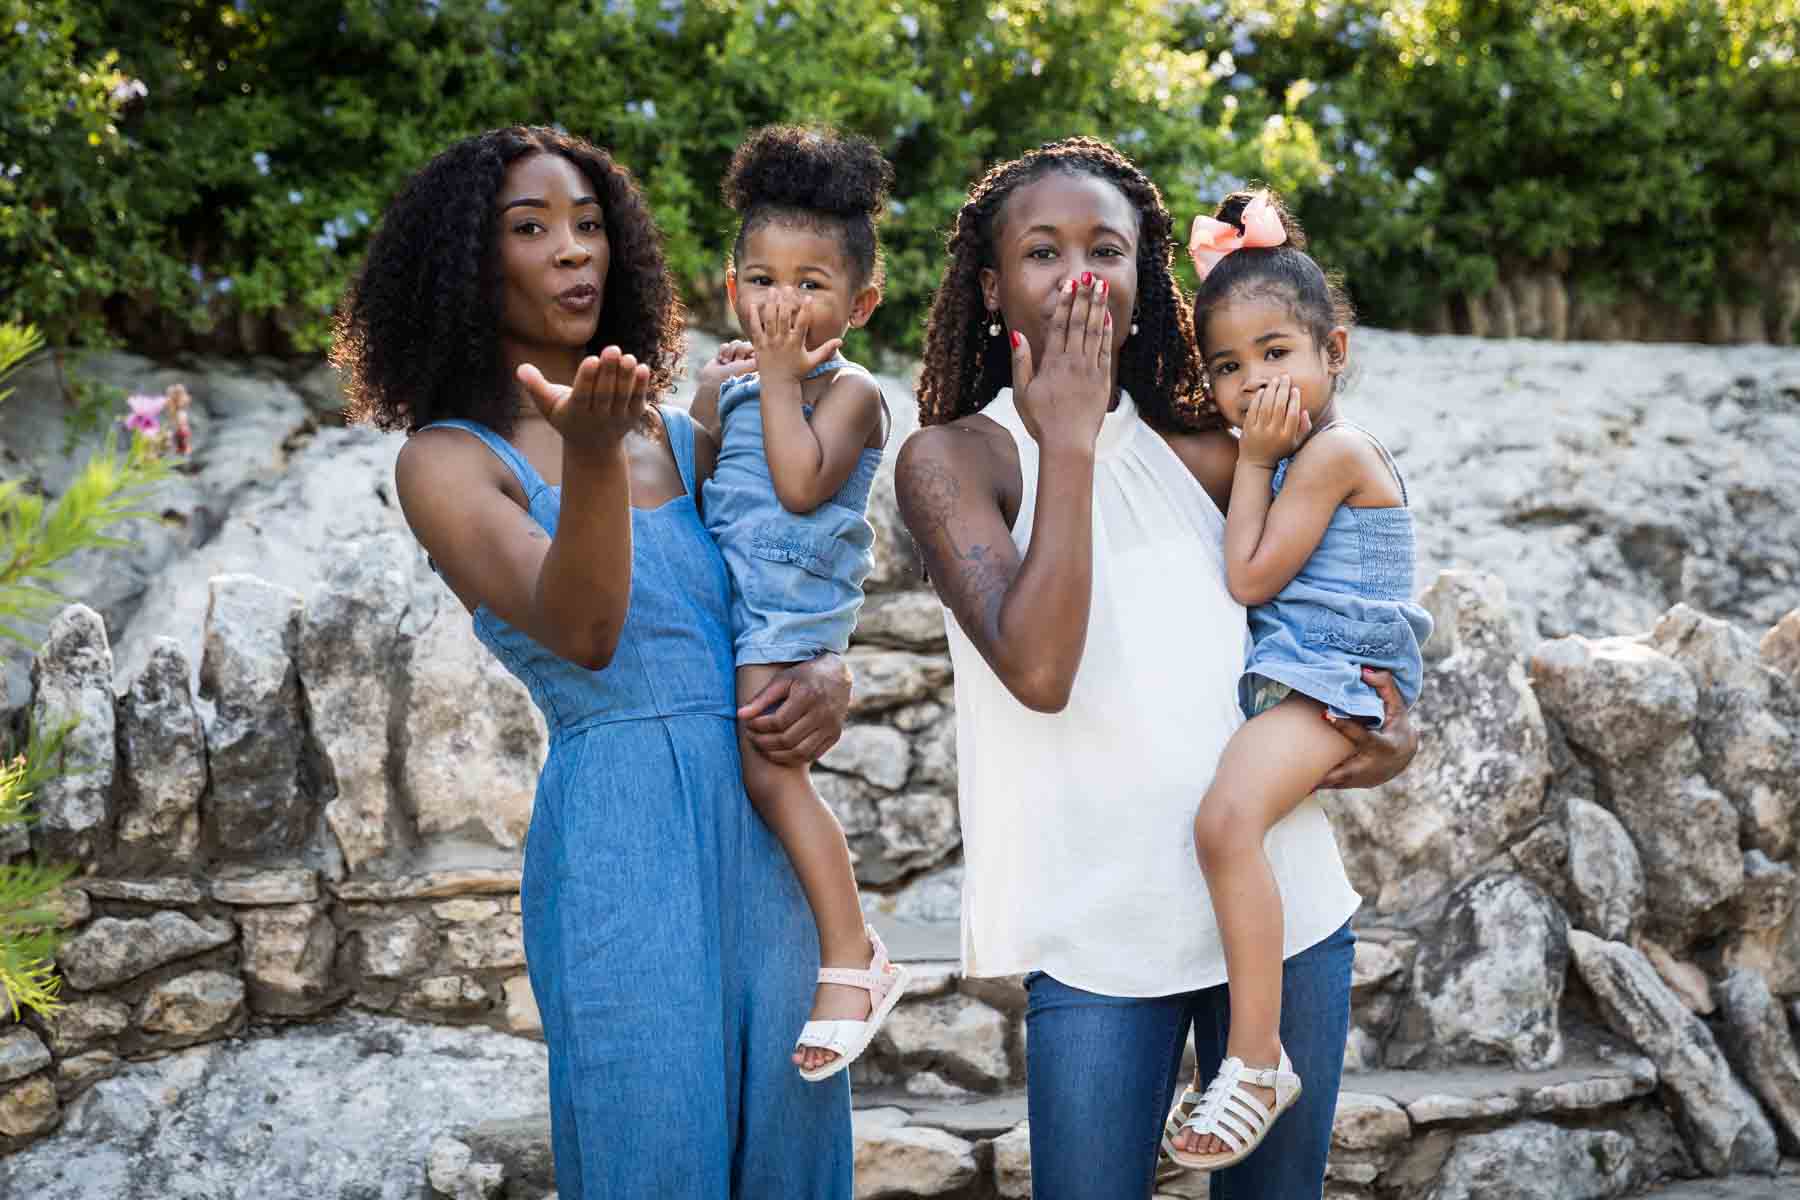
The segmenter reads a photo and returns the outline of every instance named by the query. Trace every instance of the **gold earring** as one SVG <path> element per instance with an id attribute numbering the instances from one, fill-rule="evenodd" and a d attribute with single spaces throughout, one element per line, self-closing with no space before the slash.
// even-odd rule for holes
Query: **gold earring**
<path id="1" fill-rule="evenodd" d="M 987 327 L 987 333 L 993 337 L 999 337 L 1003 330 L 997 310 L 989 310 L 990 321 Z"/>

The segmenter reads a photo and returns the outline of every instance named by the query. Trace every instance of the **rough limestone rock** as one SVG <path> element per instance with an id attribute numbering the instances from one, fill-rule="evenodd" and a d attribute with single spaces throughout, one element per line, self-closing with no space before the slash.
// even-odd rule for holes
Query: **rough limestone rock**
<path id="1" fill-rule="evenodd" d="M 99 1079 L 109 1077 L 117 1071 L 121 1060 L 118 1055 L 110 1051 L 98 1050 L 60 1060 L 56 1065 L 56 1084 L 59 1097 L 66 1101 Z"/>
<path id="2" fill-rule="evenodd" d="M 1730 1069 L 1710 1030 L 1673 995 L 1640 952 L 1619 943 L 1605 941 L 1581 931 L 1572 931 L 1568 940 L 1579 974 L 1597 1000 L 1608 1026 L 1648 1056 L 1657 1068 L 1664 1095 L 1684 1133 L 1697 1165 L 1709 1174 L 1722 1175 L 1734 1169 L 1760 1169 L 1762 1143 L 1773 1149 L 1775 1133 L 1753 1101 L 1744 1105 Z"/>
<path id="3" fill-rule="evenodd" d="M 1467 1136 L 1457 1142 L 1430 1192 L 1429 1200 L 1608 1200 L 1625 1192 L 1635 1182 L 1632 1157 L 1635 1147 L 1631 1137 L 1609 1130 L 1571 1130 L 1540 1121 L 1527 1121 L 1499 1130 Z"/>
<path id="4" fill-rule="evenodd" d="M 195 920 L 180 913 L 165 911 L 140 919 L 98 918 L 69 940 L 58 951 L 57 962 L 69 984 L 78 990 L 91 991 L 123 983 L 160 966 L 228 944 L 235 935 L 230 922 L 208 917 Z"/>
<path id="5" fill-rule="evenodd" d="M 222 854 L 248 856 L 299 848 L 312 830 L 313 809 L 300 777 L 306 734 L 301 708 L 300 681 L 293 657 L 297 647 L 302 607 L 301 596 L 253 576 L 235 575 L 212 579 L 200 673 L 200 695 L 215 707 L 206 731 L 211 781 L 204 821 Z"/>
<path id="6" fill-rule="evenodd" d="M 500 1163 L 477 1162 L 469 1145 L 448 1136 L 436 1139 L 432 1144 L 427 1164 L 427 1178 L 434 1196 L 446 1197 L 452 1200 L 491 1200 L 501 1194 L 504 1183 L 504 1168 Z"/>
<path id="7" fill-rule="evenodd" d="M 886 893 L 863 891 L 862 898 L 865 912 L 886 914 L 904 921 L 923 924 L 955 924 L 960 918 L 964 866 L 959 862 L 940 867 L 915 877 L 897 890 Z"/>
<path id="8" fill-rule="evenodd" d="M 1623 825 L 1610 812 L 1580 797 L 1570 797 L 1567 807 L 1569 885 L 1574 897 L 1576 920 L 1579 926 L 1612 941 L 1627 941 L 1644 908 L 1645 881 L 1638 853 Z"/>
<path id="9" fill-rule="evenodd" d="M 32 838 L 50 858 L 95 860 L 108 846 L 113 818 L 116 722 L 112 654 L 100 615 L 81 603 L 64 607 L 54 620 L 32 667 L 33 704 L 31 717 L 33 728 L 46 734 L 67 727 L 61 753 L 69 770 L 40 784 L 32 801 L 38 819 L 31 829 Z"/>
<path id="10" fill-rule="evenodd" d="M 324 904 L 298 904 L 245 910 L 238 918 L 243 932 L 243 972 L 249 987 L 250 1004 L 258 1013 L 300 1015 L 317 1012 L 339 998 L 331 976 L 336 946 L 336 931 Z"/>
<path id="11" fill-rule="evenodd" d="M 555 1200 L 554 1169 L 548 1114 L 521 1118 L 505 1118 L 483 1121 L 458 1133 L 455 1139 L 468 1149 L 472 1164 L 495 1164 L 501 1167 L 508 1200 Z"/>
<path id="12" fill-rule="evenodd" d="M 132 680 L 118 708 L 119 760 L 124 784 L 114 863 L 122 868 L 176 865 L 192 862 L 199 850 L 199 803 L 207 782 L 206 745 L 191 686 L 192 667 L 174 639 L 160 638 L 154 642 L 143 669 Z"/>
<path id="13" fill-rule="evenodd" d="M 66 1058 L 94 1044 L 119 1035 L 129 1027 L 131 1016 L 129 1008 L 120 1002 L 104 996 L 94 996 L 72 1001 L 59 1011 L 55 1020 L 44 1024 L 48 1039 L 57 1056 Z"/>
<path id="14" fill-rule="evenodd" d="M 17 1027 L 0 1035 L 0 1085 L 7 1084 L 35 1073 L 51 1065 L 52 1059 L 49 1051 L 38 1037 L 29 1029 Z"/>
<path id="15" fill-rule="evenodd" d="M 457 966 L 473 970 L 512 969 L 526 966 L 523 946 L 522 917 L 517 914 L 504 914 L 490 920 L 478 923 L 453 926 L 445 934 L 450 961 Z"/>
<path id="16" fill-rule="evenodd" d="M 1780 1147 L 1789 1155 L 1800 1154 L 1800 1057 L 1781 1008 L 1760 972 L 1741 968 L 1732 972 L 1719 984 L 1718 993 L 1725 1020 L 1724 1047 L 1740 1075 L 1750 1085 L 1774 1123 Z"/>
<path id="17" fill-rule="evenodd" d="M 1022 1122 L 992 1142 L 993 1172 L 998 1195 L 1008 1200 L 1030 1200 L 1031 1194 L 1029 1122 Z"/>
<path id="18" fill-rule="evenodd" d="M 1339 1095 L 1332 1125 L 1328 1178 L 1344 1182 L 1371 1183 L 1411 1136 L 1411 1123 L 1405 1110 L 1387 1096 L 1343 1090 Z"/>
<path id="19" fill-rule="evenodd" d="M 898 419 L 871 489 L 866 515 L 874 531 L 873 565 L 865 586 L 870 593 L 918 589 L 924 581 L 924 571 L 915 546 L 900 516 L 894 490 L 894 471 L 899 449 L 906 432 L 916 425 L 916 410 L 896 415 L 907 419 Z"/>
<path id="20" fill-rule="evenodd" d="M 911 749 L 909 739 L 900 731 L 885 725 L 871 724 L 851 724 L 846 727 L 838 743 L 820 760 L 819 765 L 825 769 L 852 775 L 890 791 L 897 790 L 905 786 L 911 766 Z"/>
<path id="21" fill-rule="evenodd" d="M 1795 686 L 1800 686 L 1800 607 L 1789 612 L 1763 636 L 1758 650 L 1766 664 L 1784 676 Z"/>
<path id="22" fill-rule="evenodd" d="M 504 981 L 504 1008 L 508 1028 L 517 1034 L 542 1037 L 543 1033 L 542 1019 L 527 976 L 519 975 Z"/>
<path id="23" fill-rule="evenodd" d="M 1496 577 L 1455 571 L 1440 576 L 1421 600 L 1437 622 L 1426 648 L 1428 678 L 1412 717 L 1421 732 L 1422 748 L 1407 772 L 1378 788 L 1325 794 L 1353 884 L 1382 911 L 1407 910 L 1437 895 L 1496 854 L 1540 817 L 1550 773 L 1545 724 L 1522 667 L 1504 588 Z"/>
<path id="24" fill-rule="evenodd" d="M 877 817 L 874 835 L 856 839 L 852 844 L 860 858 L 858 878 L 881 886 L 941 862 L 961 844 L 955 796 L 928 790 L 913 790 L 898 794 L 882 794 L 875 801 Z"/>
<path id="25" fill-rule="evenodd" d="M 317 871 L 306 868 L 279 868 L 263 871 L 239 868 L 227 868 L 211 880 L 211 892 L 214 899 L 222 903 L 237 906 L 273 905 L 311 902 L 318 899 L 319 892 Z"/>
<path id="26" fill-rule="evenodd" d="M 949 660 L 940 655 L 927 655 L 907 651 L 852 647 L 845 659 L 852 673 L 853 685 L 851 716 L 864 716 L 927 698 L 938 688 L 951 681 Z"/>
<path id="27" fill-rule="evenodd" d="M 1744 857 L 1745 885 L 1737 900 L 1723 962 L 1728 968 L 1750 968 L 1765 974 L 1777 991 L 1793 990 L 1800 981 L 1800 957 L 1796 957 L 1796 913 L 1800 911 L 1800 871 L 1786 863 L 1773 862 L 1759 850 L 1750 850 Z"/>
<path id="28" fill-rule="evenodd" d="M 405 670 L 406 684 L 401 779 L 403 796 L 420 835 L 428 839 L 452 837 L 513 850 L 523 845 L 537 782 L 547 751 L 547 729 L 527 690 L 475 639 L 468 614 L 435 579 L 436 607 L 413 641 Z"/>
<path id="29" fill-rule="evenodd" d="M 21 1137 L 39 1133 L 54 1127 L 61 1112 L 52 1081 L 46 1075 L 37 1075 L 0 1090 L 0 1136 Z M 0 1183 L 6 1183 L 6 1162 L 0 1159 Z"/>
<path id="30" fill-rule="evenodd" d="M 165 1036 L 169 1043 L 189 1043 L 216 1038 L 241 1028 L 244 1009 L 245 985 L 237 976 L 214 970 L 204 970 L 189 973 L 164 982 L 151 989 L 139 1006 L 136 1023 L 145 1033 Z"/>
<path id="31" fill-rule="evenodd" d="M 928 1068 L 955 1081 L 989 1091 L 1011 1079 L 1011 1065 L 1007 1048 L 1008 1020 L 1003 1013 L 966 995 L 955 994 L 939 999 L 901 1002 L 892 1012 L 877 1036 L 876 1047 L 885 1055 L 911 1068 Z"/>
<path id="32" fill-rule="evenodd" d="M 1679 604 L 1660 620 L 1651 634 L 1652 645 L 1684 666 L 1694 678 L 1698 689 L 1698 737 L 1706 777 L 1737 807 L 1743 846 L 1760 850 L 1774 859 L 1787 858 L 1794 847 L 1794 828 L 1800 817 L 1800 691 L 1762 661 L 1755 641 L 1728 623 Z"/>
<path id="33" fill-rule="evenodd" d="M 493 1118 L 522 1118 L 541 1112 L 547 1087 L 545 1050 L 539 1043 L 481 1029 L 459 1029 L 346 1013 L 319 1024 L 289 1027 L 276 1035 L 199 1046 L 150 1062 L 129 1064 L 70 1104 L 59 1133 L 0 1161 L 0 1193 L 44 1200 L 164 1200 L 168 1197 L 359 1197 L 365 1200 L 419 1200 L 425 1183 L 421 1169 L 432 1141 L 447 1129 Z"/>
<path id="34" fill-rule="evenodd" d="M 1444 918 L 1434 936 L 1423 937 L 1414 963 L 1410 1000 L 1386 1053 L 1389 1066 L 1440 1065 L 1457 1062 L 1505 1061 L 1522 1070 L 1546 1070 L 1561 1061 L 1563 1044 L 1558 1015 L 1568 963 L 1568 920 L 1559 907 L 1534 885 L 1513 874 L 1481 875 L 1449 894 Z"/>
<path id="35" fill-rule="evenodd" d="M 955 1191 L 972 1181 L 977 1173 L 972 1144 L 940 1129 L 909 1125 L 907 1113 L 899 1109 L 866 1109 L 853 1113 L 855 1198 L 869 1200 L 886 1196 L 936 1196 Z"/>
<path id="36" fill-rule="evenodd" d="M 1739 819 L 1735 808 L 1702 776 L 1700 751 L 1693 732 L 1699 703 L 1695 681 L 1685 668 L 1640 639 L 1570 637 L 1543 643 L 1531 657 L 1532 679 L 1546 711 L 1561 723 L 1572 745 L 1586 754 L 1602 777 L 1610 810 L 1619 818 L 1639 851 L 1647 888 L 1646 926 L 1654 935 L 1678 953 L 1722 918 L 1724 907 L 1743 886 L 1743 861 L 1738 846 Z"/>
<path id="37" fill-rule="evenodd" d="M 381 857 L 403 836 L 393 827 L 397 818 L 390 781 L 388 735 L 395 704 L 394 687 L 405 655 L 401 628 L 408 609 L 414 550 L 411 540 L 398 532 L 364 542 L 352 541 L 340 547 L 323 584 L 311 594 L 301 618 L 297 657 L 310 728 L 321 753 L 326 818 L 352 872 Z"/>
<path id="38" fill-rule="evenodd" d="M 933 591 L 925 590 L 898 591 L 868 595 L 860 614 L 852 638 L 857 643 L 923 651 L 941 651 L 947 647 L 944 609 Z"/>
<path id="39" fill-rule="evenodd" d="M 173 636 L 195 662 L 200 658 L 209 578 L 223 574 L 252 573 L 301 596 L 313 595 L 340 545 L 406 529 L 393 492 L 393 461 L 405 435 L 382 433 L 373 429 L 325 427 L 288 439 L 286 432 L 263 432 L 261 445 L 246 445 L 244 450 L 259 452 L 266 467 L 233 494 L 208 502 L 201 517 L 203 544 L 187 546 L 155 574 L 136 605 L 110 615 L 119 629 L 119 665 L 127 672 L 135 670 L 153 636 Z M 213 456 L 221 447 L 201 442 L 203 454 Z M 293 428 L 302 429 L 303 415 Z"/>

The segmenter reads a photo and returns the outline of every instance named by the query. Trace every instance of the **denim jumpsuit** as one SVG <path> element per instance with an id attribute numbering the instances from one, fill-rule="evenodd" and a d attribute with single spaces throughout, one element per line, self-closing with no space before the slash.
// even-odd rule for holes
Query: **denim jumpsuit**
<path id="1" fill-rule="evenodd" d="M 633 558 L 629 608 L 617 650 L 606 669 L 591 672 L 560 658 L 482 606 L 472 617 L 477 637 L 527 686 L 551 730 L 528 833 L 521 888 L 525 952 L 549 1054 L 549 1094 L 558 1194 L 563 1199 L 848 1200 L 852 1191 L 852 1145 L 847 1075 L 811 1085 L 801 1080 L 789 1058 L 793 1037 L 809 1012 L 818 962 L 815 923 L 785 853 L 747 803 L 738 756 L 727 574 L 697 510 L 693 425 L 685 412 L 659 410 L 686 493 L 655 508 L 632 510 Z M 535 521 L 554 536 L 562 497 L 513 446 L 482 424 L 457 419 L 438 423 L 476 435 L 515 473 Z"/>

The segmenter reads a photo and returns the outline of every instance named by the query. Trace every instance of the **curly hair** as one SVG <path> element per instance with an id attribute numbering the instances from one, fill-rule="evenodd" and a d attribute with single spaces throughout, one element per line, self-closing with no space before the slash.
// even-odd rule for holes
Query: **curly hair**
<path id="1" fill-rule="evenodd" d="M 411 432 L 444 418 L 467 418 L 509 435 L 517 413 L 513 384 L 506 371 L 500 343 L 502 286 L 495 243 L 499 226 L 497 203 L 509 165 L 534 154 L 559 154 L 580 169 L 599 196 L 610 250 L 599 324 L 587 348 L 594 353 L 613 343 L 650 366 L 653 389 L 668 388 L 683 358 L 684 321 L 654 222 L 635 182 L 605 151 L 580 138 L 546 127 L 516 126 L 487 132 L 450 145 L 412 176 L 389 206 L 372 240 L 365 262 L 339 307 L 330 359 L 346 377 L 348 419 Z"/>
<path id="2" fill-rule="evenodd" d="M 722 198 L 742 219 L 733 250 L 733 261 L 742 259 L 747 236 L 772 221 L 790 221 L 839 234 L 859 285 L 881 287 L 883 271 L 875 226 L 894 180 L 894 170 L 873 143 L 857 135 L 844 135 L 828 127 L 774 126 L 757 129 L 736 150 L 721 185 Z"/>
<path id="3" fill-rule="evenodd" d="M 1203 346 L 1206 320 L 1211 308 L 1229 297 L 1241 295 L 1265 295 L 1285 305 L 1296 320 L 1306 327 L 1317 345 L 1324 345 L 1333 327 L 1353 325 L 1356 316 L 1340 278 L 1326 272 L 1308 252 L 1307 235 L 1276 194 L 1269 191 L 1240 190 L 1229 194 L 1218 206 L 1213 217 L 1244 231 L 1243 210 L 1261 193 L 1280 220 L 1288 239 L 1282 246 L 1241 248 L 1226 255 L 1203 277 L 1194 299 L 1194 321 L 1197 343 Z"/>
<path id="4" fill-rule="evenodd" d="M 1162 430 L 1196 430 L 1221 426 L 1216 410 L 1202 395 L 1201 366 L 1187 303 L 1172 272 L 1172 220 L 1158 189 L 1135 165 L 1108 143 L 1081 135 L 1047 143 L 989 170 L 972 190 L 958 214 L 948 241 L 949 259 L 927 320 L 924 364 L 917 391 L 921 426 L 942 424 L 977 411 L 1011 381 L 1011 351 L 1003 339 L 987 335 L 988 317 L 980 284 L 980 270 L 997 265 L 994 241 L 1004 203 L 1019 188 L 1054 172 L 1092 176 L 1115 185 L 1139 214 L 1137 333 L 1126 341 L 1118 360 L 1118 376 L 1148 423 Z"/>

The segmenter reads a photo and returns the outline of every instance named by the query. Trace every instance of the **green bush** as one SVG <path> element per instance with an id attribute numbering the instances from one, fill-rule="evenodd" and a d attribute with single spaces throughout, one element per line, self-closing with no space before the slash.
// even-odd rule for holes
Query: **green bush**
<path id="1" fill-rule="evenodd" d="M 891 288 L 871 330 L 882 345 L 915 348 L 949 220 L 983 166 L 1053 136 L 1088 131 L 1118 142 L 1162 185 L 1180 222 L 1242 180 L 1264 180 L 1293 195 L 1324 259 L 1346 270 L 1360 306 L 1377 323 L 1417 323 L 1449 297 L 1479 293 L 1514 265 L 1553 264 L 1591 293 L 1631 289 L 1692 309 L 1757 285 L 1759 264 L 1793 254 L 1800 207 L 1800 97 L 1796 0 L 1221 0 L 1202 4 L 1138 0 L 745 0 L 186 0 L 0 0 L 0 89 L 19 101 L 0 109 L 0 319 L 36 319 L 56 345 L 118 338 L 154 350 L 178 346 L 317 351 L 328 336 L 329 314 L 387 199 L 406 176 L 452 139 L 503 123 L 556 123 L 611 147 L 643 180 L 686 295 L 705 320 L 723 320 L 719 283 L 730 226 L 716 183 L 745 130 L 775 120 L 827 120 L 872 137 L 897 164 L 896 204 L 884 228 Z"/>
<path id="2" fill-rule="evenodd" d="M 1761 282 L 1760 264 L 1800 250 L 1800 64 L 1795 61 L 1800 9 L 1792 0 L 1484 0 L 1354 0 L 1324 5 L 1293 0 L 1233 1 L 1187 13 L 1182 33 L 1190 46 L 1234 46 L 1235 80 L 1273 97 L 1302 82 L 1310 91 L 1300 110 L 1318 131 L 1330 169 L 1320 184 L 1299 196 L 1299 211 L 1326 257 L 1345 270 L 1361 307 L 1378 323 L 1416 323 L 1449 296 L 1486 291 L 1503 270 L 1553 266 L 1591 297 L 1629 289 L 1691 312 L 1718 298 L 1739 300 Z"/>
<path id="3" fill-rule="evenodd" d="M 1296 129 L 1250 124 L 1210 99 L 1215 79 L 1208 55 L 1176 50 L 1167 6 L 1152 0 L 1011 3 L 790 0 L 739 4 L 708 0 L 487 0 L 411 3 L 242 0 L 235 4 L 128 4 L 113 0 L 32 0 L 30 14 L 7 21 L 3 86 L 37 79 L 22 110 L 0 112 L 0 234 L 0 316 L 31 313 L 58 343 L 115 335 L 144 345 L 219 344 L 318 350 L 327 336 L 329 310 L 398 182 L 455 137 L 510 122 L 558 124 L 611 147 L 643 180 L 688 298 L 714 319 L 730 223 L 716 184 L 745 130 L 775 120 L 826 120 L 872 137 L 896 163 L 900 184 L 884 233 L 891 287 L 872 331 L 884 345 L 916 346 L 921 316 L 939 274 L 943 233 L 971 181 L 988 162 L 1066 132 L 1096 132 L 1132 150 L 1186 211 L 1222 177 L 1260 172 L 1266 158 L 1282 182 L 1296 185 L 1318 166 Z"/>

